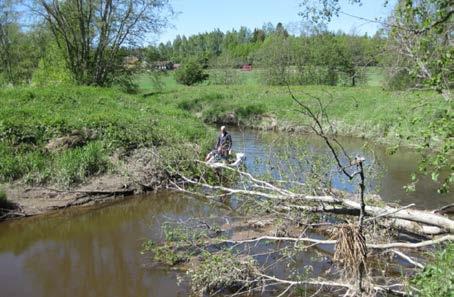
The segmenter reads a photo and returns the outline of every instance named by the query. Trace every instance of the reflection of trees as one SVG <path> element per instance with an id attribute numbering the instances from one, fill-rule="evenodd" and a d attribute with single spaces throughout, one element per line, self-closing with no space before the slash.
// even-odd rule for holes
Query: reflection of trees
<path id="1" fill-rule="evenodd" d="M 130 228 L 129 233 L 139 225 L 142 231 L 140 235 L 142 237 L 151 230 L 147 227 L 161 216 L 179 216 L 187 213 L 204 216 L 207 210 L 201 202 L 186 198 L 179 194 L 163 192 L 139 198 L 129 199 L 109 206 L 96 209 L 72 209 L 49 215 L 1 224 L 0 229 L 2 240 L 0 244 L 0 251 L 12 251 L 17 254 L 32 245 L 39 240 L 64 241 L 74 239 L 84 240 L 88 236 L 98 236 L 106 232 L 113 232 L 121 226 Z"/>
<path id="2" fill-rule="evenodd" d="M 437 186 L 428 179 L 421 178 L 417 192 L 406 193 L 402 186 L 409 184 L 411 173 L 416 170 L 419 159 L 418 155 L 415 151 L 408 149 L 402 149 L 393 155 L 388 154 L 385 146 L 371 144 L 358 138 L 348 137 L 337 137 L 347 150 L 356 152 L 360 155 L 365 156 L 367 160 L 375 160 L 385 170 L 387 174 L 372 176 L 370 188 L 377 190 L 385 201 L 392 201 L 399 200 L 404 204 L 415 203 L 420 207 L 427 207 L 432 208 L 448 204 L 450 200 L 448 195 L 437 195 L 437 199 L 426 199 L 434 195 Z M 265 168 L 264 161 L 269 155 L 276 159 L 269 161 L 271 166 L 282 166 L 278 151 L 288 146 L 298 151 L 305 150 L 312 153 L 323 154 L 329 153 L 327 148 L 321 140 L 313 135 L 297 135 L 268 132 L 259 132 L 248 130 L 243 133 L 231 127 L 230 131 L 234 139 L 234 150 L 245 151 L 248 158 L 246 162 L 248 166 L 248 170 L 257 176 L 262 172 L 273 172 L 269 168 Z M 343 179 L 342 175 L 333 175 L 334 186 L 345 190 L 354 191 Z M 300 168 L 307 171 L 308 167 L 303 164 Z M 366 143 L 370 149 L 368 150 L 362 149 Z M 336 167 L 332 166 L 333 171 L 337 171 Z M 301 178 L 304 174 L 300 174 L 297 178 Z M 255 164 L 256 159 L 260 165 Z"/>
<path id="3" fill-rule="evenodd" d="M 26 285 L 33 287 L 36 295 L 49 296 L 157 296 L 166 291 L 175 296 L 181 288 L 176 287 L 175 275 L 169 276 L 169 270 L 143 270 L 143 259 L 139 253 L 142 238 L 156 238 L 160 236 L 160 223 L 164 217 L 205 217 L 211 214 L 220 212 L 206 206 L 203 202 L 185 197 L 180 194 L 170 193 L 161 193 L 138 199 L 133 199 L 95 210 L 70 210 L 55 216 L 47 216 L 0 225 L 2 236 L 2 251 L 12 250 L 24 259 L 23 275 L 30 275 L 31 283 Z"/>

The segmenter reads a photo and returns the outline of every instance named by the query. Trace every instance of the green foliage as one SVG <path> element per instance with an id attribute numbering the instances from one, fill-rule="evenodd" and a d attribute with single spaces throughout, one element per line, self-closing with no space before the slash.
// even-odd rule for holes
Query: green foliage
<path id="1" fill-rule="evenodd" d="M 451 44 L 450 32 L 452 32 L 453 28 L 452 2 L 448 0 L 426 0 L 422 1 L 400 1 L 396 6 L 391 19 L 392 24 L 389 34 L 387 47 L 388 53 L 388 63 L 391 69 L 397 68 L 390 77 L 392 81 L 396 75 L 403 81 L 402 75 L 409 76 L 404 81 L 412 87 L 416 87 L 427 86 L 440 92 L 444 92 L 448 93 L 446 97 L 452 100 L 452 95 L 449 95 L 449 91 L 452 87 L 454 68 L 454 50 Z M 400 70 L 405 68 L 405 72 Z"/>
<path id="2" fill-rule="evenodd" d="M 39 33 L 39 29 L 26 32 L 22 32 L 18 23 L 13 22 L 2 26 L 1 15 L 0 18 L 0 30 L 4 31 L 7 34 L 0 34 L 0 86 L 10 84 L 16 85 L 21 84 L 25 84 L 29 82 L 32 76 L 33 72 L 36 68 L 41 55 L 41 44 L 44 38 Z"/>
<path id="3" fill-rule="evenodd" d="M 199 264 L 194 268 L 189 270 L 188 273 L 191 279 L 191 284 L 194 291 L 202 294 L 206 293 L 210 294 L 219 290 L 228 289 L 232 290 L 245 289 L 250 285 L 255 278 L 256 263 L 252 257 L 245 257 L 241 258 L 229 251 L 222 251 L 217 253 L 211 253 L 207 252 L 203 253 Z"/>
<path id="4" fill-rule="evenodd" d="M 454 148 L 454 141 L 452 135 L 454 128 L 454 114 L 452 110 L 451 103 L 442 101 L 436 110 L 426 114 L 412 117 L 412 124 L 420 123 L 429 118 L 430 122 L 422 128 L 418 136 L 422 138 L 417 147 L 422 157 L 418 167 L 418 174 L 430 175 L 434 182 L 439 182 L 440 186 L 438 190 L 441 193 L 447 193 L 454 182 L 454 165 L 452 161 Z M 413 184 L 417 182 L 417 174 L 413 174 L 412 179 Z M 415 188 L 411 184 L 409 189 Z M 413 138 L 414 134 L 407 137 Z"/>
<path id="5" fill-rule="evenodd" d="M 55 157 L 53 174 L 56 183 L 60 185 L 68 187 L 68 186 L 85 181 L 87 177 L 96 175 L 106 172 L 109 162 L 100 142 L 93 142 L 83 147 L 67 150 L 59 154 Z"/>
<path id="6" fill-rule="evenodd" d="M 432 297 L 450 297 L 454 296 L 454 244 L 452 243 L 446 246 L 446 248 L 436 253 L 434 262 L 428 265 L 412 279 L 412 284 L 416 286 L 419 291 L 418 292 L 417 296 Z"/>
<path id="7" fill-rule="evenodd" d="M 177 252 L 173 244 L 158 245 L 154 242 L 150 240 L 147 241 L 142 244 L 142 254 L 149 253 L 153 253 L 153 259 L 158 262 L 171 266 L 179 264 L 188 260 L 188 258 L 186 254 L 182 252 Z"/>
<path id="8" fill-rule="evenodd" d="M 336 85 L 339 81 L 339 77 L 345 78 L 340 83 L 347 85 L 356 85 L 365 81 L 366 77 L 360 68 L 378 65 L 385 40 L 379 37 L 358 36 L 341 33 L 334 34 L 322 29 L 316 29 L 310 34 L 296 37 L 289 34 L 281 23 L 269 29 L 256 29 L 252 32 L 248 29 L 243 27 L 239 30 L 228 31 L 224 34 L 218 30 L 211 32 L 194 35 L 187 38 L 183 36 L 177 36 L 173 43 L 161 44 L 157 47 L 143 49 L 144 55 L 152 53 L 153 59 L 170 60 L 177 62 L 188 60 L 197 60 L 204 66 L 209 59 L 209 66 L 214 69 L 210 71 L 210 83 L 228 85 L 241 83 L 240 74 L 237 70 L 244 64 L 251 63 L 255 67 L 261 68 L 260 76 L 265 84 L 272 85 L 298 84 L 302 85 L 319 84 Z"/>
<path id="9" fill-rule="evenodd" d="M 85 85 L 109 86 L 119 80 L 126 84 L 127 89 L 131 88 L 130 81 L 124 80 L 124 76 L 131 70 L 124 59 L 128 54 L 125 44 L 130 45 L 136 43 L 140 35 L 155 32 L 167 25 L 167 19 L 172 13 L 168 0 L 149 0 L 142 2 L 130 2 L 122 0 L 104 1 L 89 0 L 81 2 L 72 0 L 68 0 L 63 3 L 58 3 L 51 1 L 41 1 L 37 4 L 46 23 L 50 28 L 54 39 L 65 53 L 66 64 L 77 84 Z"/>
<path id="10" fill-rule="evenodd" d="M 163 235 L 163 244 L 158 244 L 150 240 L 145 241 L 142 246 L 142 253 L 151 253 L 154 260 L 161 263 L 172 266 L 189 260 L 189 258 L 197 253 L 196 249 L 192 249 L 195 247 L 205 239 L 209 238 L 209 232 L 219 232 L 219 227 L 213 226 L 211 230 L 204 228 L 199 228 L 190 224 L 182 224 L 166 222 L 161 227 Z"/>
<path id="11" fill-rule="evenodd" d="M 231 85 L 240 83 L 239 71 L 236 66 L 240 63 L 236 59 L 228 54 L 223 54 L 213 60 L 212 65 L 214 69 L 209 72 L 209 81 L 211 84 L 224 85 Z"/>
<path id="12" fill-rule="evenodd" d="M 386 86 L 391 90 L 405 90 L 409 88 L 414 85 L 415 85 L 415 81 L 411 76 L 407 70 L 402 69 L 395 71 L 390 70 L 392 69 L 388 69 L 387 73 Z"/>
<path id="13" fill-rule="evenodd" d="M 191 60 L 181 65 L 183 66 L 176 70 L 175 75 L 176 81 L 179 83 L 189 86 L 202 82 L 207 79 L 208 79 L 208 74 L 204 73 L 204 71 L 200 64 L 196 61 L 195 60 Z"/>
<path id="14" fill-rule="evenodd" d="M 50 42 L 45 50 L 45 55 L 40 60 L 37 68 L 34 72 L 32 78 L 32 85 L 43 86 L 54 86 L 60 84 L 71 83 L 72 81 L 71 75 L 69 71 L 66 66 L 66 61 L 64 55 L 55 42 Z"/>

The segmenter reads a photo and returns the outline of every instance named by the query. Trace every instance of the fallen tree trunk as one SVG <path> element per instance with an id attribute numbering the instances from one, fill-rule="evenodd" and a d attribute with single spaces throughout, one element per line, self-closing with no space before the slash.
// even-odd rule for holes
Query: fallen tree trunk
<path id="1" fill-rule="evenodd" d="M 256 238 L 240 240 L 220 240 L 224 243 L 238 244 L 255 243 L 261 241 L 280 241 L 301 242 L 305 242 L 310 243 L 313 245 L 332 245 L 336 244 L 336 240 L 331 240 L 319 239 L 304 237 L 283 237 L 269 236 L 265 235 Z M 415 243 L 401 242 L 396 242 L 376 244 L 370 243 L 367 244 L 367 247 L 371 249 L 382 249 L 401 248 L 414 249 L 433 245 L 442 243 L 448 241 L 454 241 L 454 235 L 446 235 L 432 240 L 428 240 Z"/>
<path id="2" fill-rule="evenodd" d="M 371 206 L 366 206 L 366 214 L 376 216 L 386 213 L 391 213 L 388 215 L 382 215 L 385 217 L 410 221 L 419 223 L 438 227 L 442 229 L 446 230 L 447 233 L 454 233 L 454 221 L 448 218 L 431 212 L 412 209 L 404 209 L 396 211 L 396 209 L 388 206 L 381 207 Z M 350 200 L 343 200 L 343 204 L 351 207 L 356 209 L 360 209 L 360 204 L 354 201 Z"/>
<path id="3" fill-rule="evenodd" d="M 452 233 L 443 228 L 439 226 L 428 225 L 408 220 L 395 218 L 392 217 L 392 214 L 386 215 L 388 214 L 384 212 L 381 214 L 376 215 L 382 217 L 386 217 L 389 219 L 385 221 L 380 220 L 377 224 L 383 225 L 387 227 L 392 227 L 402 231 L 425 236 L 430 235 L 438 235 L 448 233 Z M 291 209 L 296 209 L 309 212 L 317 213 L 326 212 L 335 214 L 346 215 L 350 215 L 359 216 L 360 212 L 358 208 L 349 207 L 342 205 L 323 205 L 315 206 L 297 205 L 292 204 L 285 206 L 280 206 L 276 207 L 277 210 L 284 211 L 288 211 Z M 394 209 L 394 212 L 398 212 L 400 209 Z M 366 211 L 367 215 L 370 215 L 372 213 L 367 213 L 367 206 Z"/>
<path id="4" fill-rule="evenodd" d="M 269 182 L 257 179 L 249 173 L 245 172 L 225 166 L 220 166 L 227 170 L 236 172 L 249 181 L 249 186 L 244 186 L 241 188 L 231 188 L 223 186 L 211 185 L 200 181 L 196 181 L 181 175 L 182 179 L 187 183 L 205 188 L 212 191 L 219 191 L 223 193 L 222 195 L 235 195 L 266 199 L 277 202 L 275 208 L 286 209 L 292 208 L 314 212 L 328 212 L 342 214 L 359 215 L 361 210 L 361 204 L 351 199 L 339 198 L 330 195 L 318 196 L 298 194 L 291 191 L 274 185 Z M 397 208 L 384 205 L 383 207 L 373 206 L 365 206 L 364 212 L 366 216 L 392 219 L 386 224 L 408 232 L 421 235 L 434 235 L 446 233 L 454 234 L 454 221 L 446 217 L 430 211 L 425 211 L 406 208 Z"/>

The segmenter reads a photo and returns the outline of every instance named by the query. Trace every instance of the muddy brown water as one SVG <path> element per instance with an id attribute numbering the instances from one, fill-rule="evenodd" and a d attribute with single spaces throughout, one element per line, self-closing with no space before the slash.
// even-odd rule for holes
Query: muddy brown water
<path id="1" fill-rule="evenodd" d="M 177 285 L 177 271 L 151 263 L 147 256 L 140 254 L 142 242 L 148 238 L 157 240 L 161 237 L 160 227 L 163 222 L 169 219 L 185 220 L 192 217 L 213 220 L 220 223 L 231 219 L 232 214 L 226 209 L 216 206 L 210 205 L 205 201 L 170 192 L 162 192 L 139 197 L 135 197 L 106 206 L 93 208 L 70 209 L 49 214 L 0 224 L 0 296 L 122 296 L 187 296 L 189 292 L 188 284 Z M 409 181 L 409 176 L 416 166 L 417 155 L 411 151 L 403 151 L 393 156 L 388 156 L 383 147 L 374 147 L 375 157 L 388 172 L 373 183 L 381 185 L 379 192 L 386 201 L 400 200 L 401 204 L 416 203 L 419 208 L 435 208 L 453 201 L 453 197 L 448 195 L 441 196 L 434 194 L 436 186 L 424 180 L 419 184 L 416 193 L 406 193 L 401 187 Z M 244 151 L 248 157 L 246 163 L 248 170 L 260 172 L 260 162 L 269 157 L 269 150 L 266 144 L 276 140 L 276 135 L 272 133 L 263 134 L 253 131 L 232 130 L 235 151 Z M 364 141 L 354 139 L 342 139 L 348 149 L 360 151 Z M 322 262 L 314 265 L 313 274 L 321 273 L 330 267 L 330 262 Z M 312 148 L 322 150 L 322 144 L 317 140 L 308 136 L 304 139 Z M 334 178 L 334 185 L 340 188 L 353 190 L 340 179 Z M 301 258 L 302 263 L 310 262 L 311 256 Z"/>

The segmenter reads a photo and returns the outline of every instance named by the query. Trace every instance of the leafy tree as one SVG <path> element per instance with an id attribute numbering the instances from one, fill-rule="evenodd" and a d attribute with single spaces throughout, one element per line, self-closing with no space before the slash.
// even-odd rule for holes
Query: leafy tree
<path id="1" fill-rule="evenodd" d="M 0 2 L 0 47 L 1 69 L 6 81 L 13 82 L 14 80 L 13 68 L 12 64 L 14 51 L 13 52 L 14 36 L 18 30 L 16 20 L 17 22 L 17 14 L 14 9 L 14 3 L 10 0 Z"/>
<path id="2" fill-rule="evenodd" d="M 181 67 L 175 71 L 175 77 L 178 83 L 180 83 L 189 86 L 199 83 L 207 79 L 208 79 L 208 74 L 204 73 L 202 66 L 196 61 L 194 60 L 189 60 L 188 62 L 184 63 L 182 67 Z"/>
<path id="3" fill-rule="evenodd" d="M 253 32 L 251 42 L 256 43 L 260 43 L 264 41 L 266 37 L 266 33 L 261 29 L 257 29 L 256 27 Z"/>
<path id="4" fill-rule="evenodd" d="M 291 83 L 291 72 L 289 68 L 293 61 L 292 48 L 292 43 L 293 39 L 287 38 L 281 34 L 274 34 L 268 38 L 267 38 L 256 55 L 256 58 L 260 66 L 264 67 L 264 71 L 262 73 L 262 78 L 266 84 L 275 85 L 283 85 Z"/>
<path id="5" fill-rule="evenodd" d="M 13 0 L 0 1 L 0 84 L 13 84 L 28 83 L 42 53 L 41 49 L 42 45 L 42 36 L 40 27 L 24 32 L 19 23 L 19 15 L 17 11 L 17 3 Z"/>
<path id="6" fill-rule="evenodd" d="M 80 84 L 91 84 L 103 86 L 112 82 L 116 76 L 123 72 L 122 61 L 120 57 L 122 45 L 135 45 L 147 33 L 156 32 L 167 24 L 167 12 L 172 12 L 167 0 L 109 0 L 105 1 L 89 0 L 84 1 L 74 0 L 61 1 L 57 0 L 37 0 L 41 11 L 55 38 L 59 47 L 64 50 L 66 62 L 76 82 Z"/>
<path id="7" fill-rule="evenodd" d="M 366 51 L 365 44 L 361 38 L 354 36 L 350 36 L 344 35 L 339 37 L 339 69 L 343 72 L 347 74 L 353 87 L 356 85 L 358 80 L 362 78 L 361 66 L 367 66 L 373 61 L 367 61 Z"/>
<path id="8" fill-rule="evenodd" d="M 393 14 L 385 26 L 388 30 L 389 36 L 388 55 L 393 64 L 397 64 L 396 74 L 403 78 L 409 77 L 408 84 L 414 87 L 428 86 L 441 93 L 446 100 L 440 103 L 440 108 L 435 114 L 429 115 L 433 120 L 424 132 L 417 135 L 409 135 L 405 137 L 418 139 L 422 160 L 419 165 L 418 173 L 430 175 L 434 181 L 437 181 L 444 170 L 449 172 L 442 182 L 438 192 L 447 192 L 454 181 L 454 165 L 452 165 L 453 143 L 453 127 L 452 94 L 451 90 L 454 79 L 454 50 L 452 46 L 454 9 L 451 0 L 400 0 L 397 5 Z M 331 20 L 333 16 L 338 16 L 341 9 L 341 3 L 336 0 L 324 0 L 318 3 L 309 0 L 301 1 L 301 11 L 300 15 L 315 22 L 326 22 Z M 413 183 L 409 188 L 414 190 L 414 185 L 418 179 L 416 174 L 412 175 Z M 361 3 L 361 0 L 350 0 L 349 3 Z M 420 118 L 414 118 L 413 121 L 420 121 Z M 395 80 L 396 76 L 391 78 Z"/>
<path id="9" fill-rule="evenodd" d="M 393 62 L 391 68 L 398 68 L 393 73 L 402 73 L 402 70 L 410 76 L 414 87 L 430 87 L 443 94 L 446 100 L 453 100 L 451 90 L 454 79 L 454 49 L 452 45 L 454 41 L 452 33 L 454 29 L 454 7 L 451 0 L 426 0 L 416 1 L 400 0 L 390 19 L 389 30 L 388 51 Z M 389 79 L 394 80 L 393 75 Z"/>
<path id="10" fill-rule="evenodd" d="M 279 22 L 276 26 L 275 34 L 280 35 L 281 35 L 286 38 L 287 36 L 288 38 L 289 34 L 287 30 L 285 28 L 282 23 Z"/>

